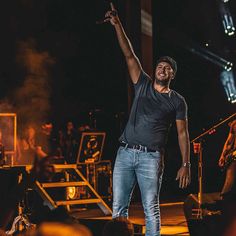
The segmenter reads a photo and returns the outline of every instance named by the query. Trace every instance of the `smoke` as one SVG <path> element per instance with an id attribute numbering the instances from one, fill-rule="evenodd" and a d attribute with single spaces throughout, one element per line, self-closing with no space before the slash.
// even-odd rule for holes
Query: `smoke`
<path id="1" fill-rule="evenodd" d="M 50 68 L 54 63 L 54 61 L 47 51 L 43 51 L 41 52 L 37 50 L 35 45 L 35 41 L 31 39 L 27 41 L 21 42 L 18 43 L 18 48 L 17 61 L 20 66 L 25 70 L 26 76 L 22 87 L 17 89 L 14 94 L 14 105 L 17 115 L 19 119 L 18 120 L 22 122 L 22 125 L 32 124 L 40 125 L 48 119 L 50 115 L 50 96 L 51 92 L 50 85 L 50 74 L 49 72 Z"/>
<path id="2" fill-rule="evenodd" d="M 20 130 L 25 127 L 29 125 L 41 126 L 50 116 L 50 96 L 51 92 L 50 83 L 50 68 L 55 62 L 48 52 L 42 51 L 37 50 L 35 41 L 33 39 L 29 39 L 29 40 L 18 42 L 18 48 L 16 58 L 17 63 L 24 71 L 25 77 L 22 86 L 18 88 L 11 92 L 11 96 L 5 99 L 0 102 L 0 112 L 13 112 L 17 114 L 17 123 Z"/>

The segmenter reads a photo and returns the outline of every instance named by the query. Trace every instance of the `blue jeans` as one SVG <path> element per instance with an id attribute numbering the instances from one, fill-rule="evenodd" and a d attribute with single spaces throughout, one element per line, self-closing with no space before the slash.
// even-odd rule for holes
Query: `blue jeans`
<path id="1" fill-rule="evenodd" d="M 118 150 L 114 169 L 113 174 L 113 213 L 112 217 L 115 218 L 121 216 L 128 217 L 128 209 L 133 191 L 137 182 L 140 189 L 142 202 L 144 210 L 145 215 L 146 229 L 146 236 L 160 236 L 160 218 L 159 195 L 162 180 L 162 176 L 164 167 L 163 160 L 162 156 L 160 152 L 144 152 L 134 149 L 124 147 L 120 147 Z"/>

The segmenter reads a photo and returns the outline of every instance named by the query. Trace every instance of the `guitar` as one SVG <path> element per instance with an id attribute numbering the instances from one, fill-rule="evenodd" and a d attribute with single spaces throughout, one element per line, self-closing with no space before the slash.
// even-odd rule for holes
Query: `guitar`
<path id="1" fill-rule="evenodd" d="M 224 166 L 220 169 L 223 171 L 227 170 L 227 169 L 233 161 L 236 161 L 236 149 L 234 149 L 225 156 L 225 161 Z"/>

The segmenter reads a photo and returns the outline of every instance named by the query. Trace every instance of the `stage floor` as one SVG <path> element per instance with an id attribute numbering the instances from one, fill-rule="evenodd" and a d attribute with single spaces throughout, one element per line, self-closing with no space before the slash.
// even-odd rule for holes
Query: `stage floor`
<path id="1" fill-rule="evenodd" d="M 185 236 L 189 235 L 188 229 L 185 217 L 184 218 L 183 207 L 183 202 L 177 202 L 175 203 L 169 203 L 161 204 L 161 226 L 162 224 L 161 233 L 163 235 L 180 235 Z M 97 221 L 111 220 L 111 216 L 103 216 L 103 213 L 98 209 L 91 209 L 89 210 L 83 210 L 77 211 L 75 210 L 70 213 L 75 217 L 79 219 Z M 142 232 L 145 232 L 145 223 L 143 209 L 141 205 L 141 204 L 136 203 L 131 205 L 129 215 L 130 215 L 129 219 L 136 225 L 138 225 L 142 228 Z"/>

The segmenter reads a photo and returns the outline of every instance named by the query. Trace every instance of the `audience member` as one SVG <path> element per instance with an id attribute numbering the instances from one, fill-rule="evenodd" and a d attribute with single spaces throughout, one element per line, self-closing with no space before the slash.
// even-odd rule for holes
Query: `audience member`
<path id="1" fill-rule="evenodd" d="M 105 224 L 103 231 L 103 236 L 133 236 L 134 234 L 134 228 L 132 223 L 126 218 L 122 217 L 117 217 L 119 218 L 115 218 Z"/>
<path id="2" fill-rule="evenodd" d="M 18 143 L 17 148 L 18 146 L 17 159 L 17 164 L 24 165 L 28 165 L 33 164 L 34 159 L 36 152 L 36 131 L 34 127 L 30 125 L 24 131 L 22 137 L 18 139 Z"/>

